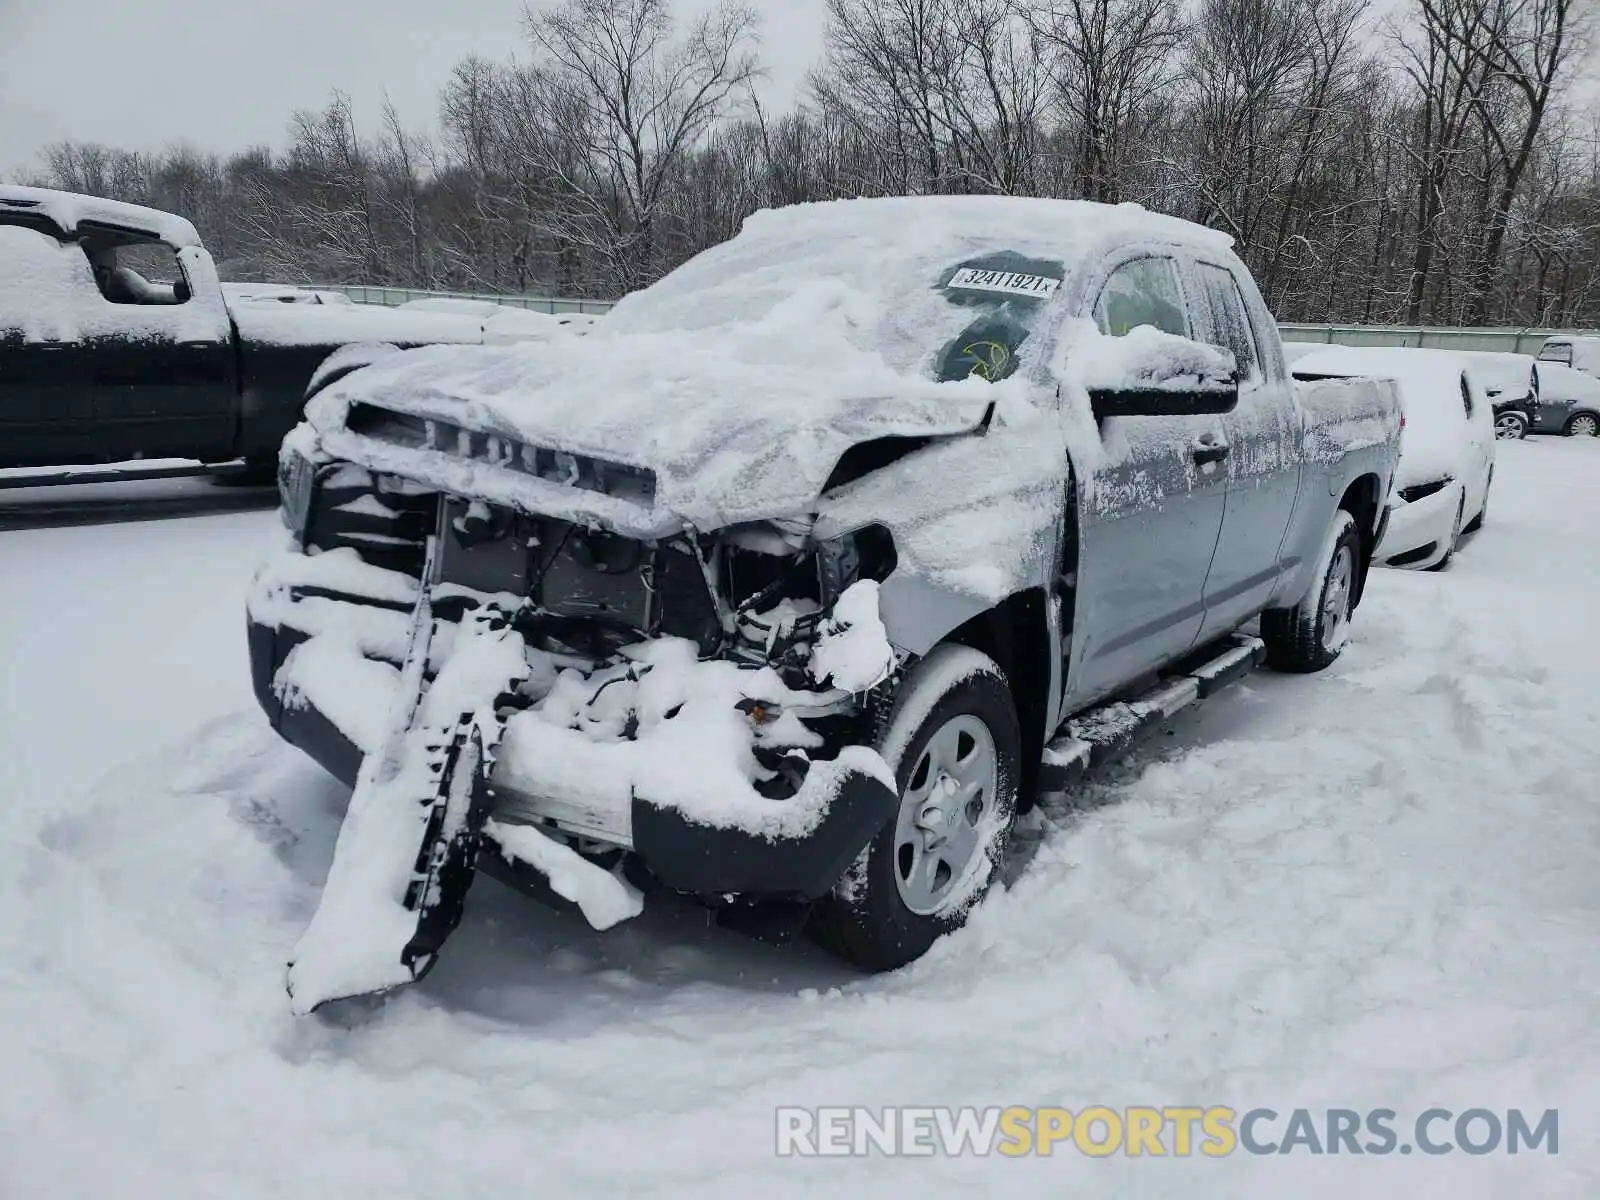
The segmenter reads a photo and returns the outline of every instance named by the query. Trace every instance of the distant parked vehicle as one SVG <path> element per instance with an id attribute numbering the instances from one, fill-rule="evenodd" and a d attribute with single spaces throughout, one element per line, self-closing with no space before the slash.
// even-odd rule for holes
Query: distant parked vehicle
<path id="1" fill-rule="evenodd" d="M 221 288 L 226 303 L 268 303 L 302 305 L 328 305 L 348 307 L 354 302 L 343 292 L 284 285 L 253 283 L 235 283 L 223 282 Z"/>
<path id="2" fill-rule="evenodd" d="M 1540 361 L 1537 366 L 1540 382 L 1539 399 L 1532 425 L 1533 432 L 1573 436 L 1595 436 L 1600 430 L 1600 380 L 1584 372 L 1549 361 Z"/>
<path id="3" fill-rule="evenodd" d="M 1540 394 L 1540 384 L 1536 360 L 1530 355 L 1503 352 L 1453 351 L 1466 362 L 1469 370 L 1482 386 L 1492 406 L 1496 439 L 1514 440 L 1523 438 L 1536 423 Z"/>
<path id="4" fill-rule="evenodd" d="M 358 343 L 408 348 L 445 343 L 478 344 L 526 338 L 526 326 L 491 329 L 481 318 L 448 313 L 398 312 L 388 308 L 331 301 L 308 288 L 220 284 L 212 259 L 189 221 L 157 210 L 59 191 L 0 185 L 0 469 L 177 457 L 215 463 L 243 457 L 257 474 L 272 472 L 284 434 L 300 422 L 309 380 L 335 349 Z"/>
<path id="5" fill-rule="evenodd" d="M 1451 562 L 1461 534 L 1475 531 L 1484 521 L 1493 475 L 1496 432 L 1490 399 L 1467 354 L 1429 349 L 1331 347 L 1320 354 L 1303 356 L 1291 369 L 1297 379 L 1362 378 L 1389 379 L 1396 383 L 1405 420 L 1389 521 L 1373 560 L 1387 566 L 1437 570 Z"/>
<path id="6" fill-rule="evenodd" d="M 584 314 L 566 312 L 557 314 L 541 312 L 492 300 L 445 296 L 420 298 L 400 305 L 397 311 L 417 313 L 437 313 L 469 316 L 482 320 L 485 332 L 484 343 L 492 345 L 524 341 L 541 341 L 548 338 L 586 332 L 593 318 Z"/>
<path id="7" fill-rule="evenodd" d="M 1576 335 L 1556 335 L 1546 338 L 1537 356 L 1539 361 L 1553 363 L 1575 369 L 1593 377 L 1600 377 L 1600 336 Z"/>

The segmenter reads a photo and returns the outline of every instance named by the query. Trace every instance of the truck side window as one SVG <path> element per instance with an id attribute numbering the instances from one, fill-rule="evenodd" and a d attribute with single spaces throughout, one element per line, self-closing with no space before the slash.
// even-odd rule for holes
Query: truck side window
<path id="1" fill-rule="evenodd" d="M 1184 299 L 1173 260 L 1162 257 L 1148 257 L 1129 261 L 1116 268 L 1102 287 L 1094 307 L 1095 320 L 1101 332 L 1109 336 L 1122 336 L 1138 325 L 1150 325 L 1166 333 L 1187 338 L 1191 333 L 1184 306 Z"/>
<path id="2" fill-rule="evenodd" d="M 140 305 L 177 305 L 189 300 L 190 290 L 175 253 L 171 248 L 156 240 L 96 230 L 81 237 L 79 243 L 88 259 L 95 282 L 103 297 L 110 303 Z"/>
<path id="3" fill-rule="evenodd" d="M 1571 344 L 1555 342 L 1544 345 L 1537 356 L 1541 360 L 1569 366 L 1573 364 L 1573 349 Z"/>
<path id="4" fill-rule="evenodd" d="M 1460 388 L 1466 416 L 1470 419 L 1473 414 L 1473 403 L 1470 384 L 1466 373 L 1462 372 L 1460 379 Z"/>
<path id="5" fill-rule="evenodd" d="M 1210 344 L 1229 350 L 1234 354 L 1240 380 L 1245 382 L 1259 380 L 1261 373 L 1257 349 L 1246 306 L 1232 271 L 1210 263 L 1199 263 L 1198 267 L 1208 302 L 1211 320 Z"/>

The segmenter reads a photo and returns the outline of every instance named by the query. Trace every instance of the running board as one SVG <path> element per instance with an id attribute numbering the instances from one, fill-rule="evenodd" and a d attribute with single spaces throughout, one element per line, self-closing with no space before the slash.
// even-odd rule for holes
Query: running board
<path id="1" fill-rule="evenodd" d="M 1062 732 L 1043 751 L 1037 789 L 1044 794 L 1064 792 L 1087 772 L 1121 757 L 1142 735 L 1177 712 L 1247 675 L 1265 660 L 1266 644 L 1257 637 L 1233 635 L 1199 662 L 1168 671 L 1155 686 L 1133 700 L 1107 702 L 1069 719 Z"/>

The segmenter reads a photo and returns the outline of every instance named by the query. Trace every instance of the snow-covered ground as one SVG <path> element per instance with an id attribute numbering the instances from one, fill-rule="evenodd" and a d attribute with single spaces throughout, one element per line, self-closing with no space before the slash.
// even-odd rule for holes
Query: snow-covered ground
<path id="1" fill-rule="evenodd" d="M 1592 1197 L 1600 1194 L 1600 642 L 1589 614 L 1600 591 L 1600 442 L 1503 443 L 1488 523 L 1444 574 L 1378 574 L 1345 659 L 1320 678 L 1255 677 L 1210 703 L 1051 821 L 1022 876 L 923 962 L 894 976 L 865 979 L 811 949 L 775 950 L 708 927 L 697 910 L 665 903 L 602 935 L 480 879 L 464 925 L 431 978 L 373 1011 L 297 1020 L 289 1016 L 281 974 L 327 870 L 345 792 L 267 730 L 249 695 L 241 608 L 248 575 L 274 518 L 264 513 L 0 534 L 0 1197 L 353 1197 L 956 1195 Z M 968 1104 L 1391 1107 L 1407 1118 L 1428 1107 L 1561 1110 L 1558 1156 L 1109 1158 L 795 1160 L 774 1157 L 775 1106 Z"/>

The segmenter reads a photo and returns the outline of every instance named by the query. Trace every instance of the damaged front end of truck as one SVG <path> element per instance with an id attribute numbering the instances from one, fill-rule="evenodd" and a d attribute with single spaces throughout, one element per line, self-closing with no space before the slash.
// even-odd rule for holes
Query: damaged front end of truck
<path id="1" fill-rule="evenodd" d="M 905 656 L 891 646 L 878 610 L 878 585 L 896 570 L 895 539 L 880 523 L 822 532 L 810 511 L 702 528 L 661 506 L 652 469 L 544 446 L 434 416 L 355 403 L 294 431 L 281 452 L 282 538 L 254 580 L 248 607 L 255 692 L 279 733 L 354 788 L 320 907 L 296 951 L 288 979 L 295 1010 L 407 983 L 428 970 L 458 919 L 477 865 L 528 874 L 603 928 L 640 911 L 640 887 L 663 886 L 730 912 L 802 907 L 830 890 L 897 806 L 893 774 L 873 747 Z M 948 425 L 926 435 L 867 439 L 839 455 L 826 489 L 962 430 Z"/>

